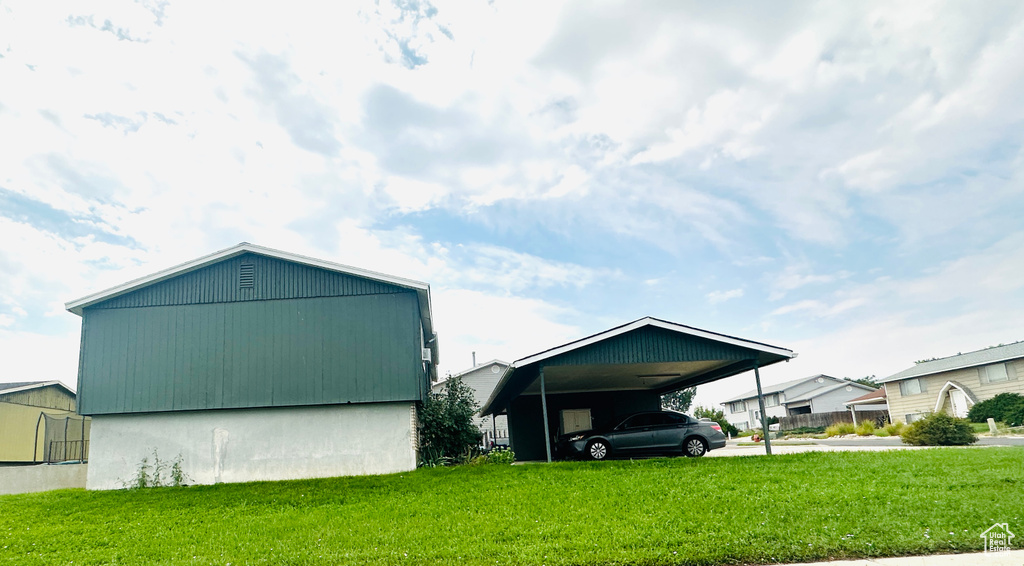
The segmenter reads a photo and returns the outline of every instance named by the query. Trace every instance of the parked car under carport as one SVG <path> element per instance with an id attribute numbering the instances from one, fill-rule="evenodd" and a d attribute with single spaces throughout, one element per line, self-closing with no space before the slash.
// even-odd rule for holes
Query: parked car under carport
<path id="1" fill-rule="evenodd" d="M 699 457 L 711 450 L 726 446 L 726 437 L 717 423 L 706 419 L 701 420 L 673 411 L 653 411 L 639 413 L 628 416 L 617 425 L 607 430 L 578 431 L 560 436 L 556 445 L 556 453 L 559 458 L 601 460 L 611 457 L 654 454 L 684 455 L 690 457 Z"/>

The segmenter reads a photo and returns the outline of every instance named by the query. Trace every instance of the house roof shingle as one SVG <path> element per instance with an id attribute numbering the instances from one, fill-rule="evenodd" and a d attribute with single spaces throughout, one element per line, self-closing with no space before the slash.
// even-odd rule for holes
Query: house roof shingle
<path id="1" fill-rule="evenodd" d="M 1024 357 L 1024 340 L 1013 343 L 984 349 L 919 363 L 912 367 L 882 379 L 878 382 L 883 383 L 930 375 L 943 372 L 985 365 Z"/>

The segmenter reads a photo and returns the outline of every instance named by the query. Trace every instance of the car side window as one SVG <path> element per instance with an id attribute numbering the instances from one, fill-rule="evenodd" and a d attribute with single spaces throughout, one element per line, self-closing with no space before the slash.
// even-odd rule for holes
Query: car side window
<path id="1" fill-rule="evenodd" d="M 621 428 L 625 430 L 641 428 L 648 426 L 651 426 L 651 415 L 647 414 L 642 414 L 638 415 L 635 415 L 624 422 Z"/>
<path id="2" fill-rule="evenodd" d="M 665 426 L 681 424 L 686 424 L 686 416 L 670 413 L 661 413 L 656 415 L 655 416 L 655 424 L 661 426 Z"/>

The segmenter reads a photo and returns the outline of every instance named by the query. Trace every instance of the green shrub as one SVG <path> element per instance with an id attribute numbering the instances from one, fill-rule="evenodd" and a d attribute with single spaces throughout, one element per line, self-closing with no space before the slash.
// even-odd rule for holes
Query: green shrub
<path id="1" fill-rule="evenodd" d="M 740 431 L 726 419 L 725 415 L 723 410 L 699 406 L 693 411 L 693 416 L 698 419 L 707 418 L 719 424 L 723 433 L 735 437 L 740 435 Z"/>
<path id="2" fill-rule="evenodd" d="M 985 423 L 989 417 L 999 422 L 1003 422 L 1010 426 L 1021 426 L 1024 422 L 1024 396 L 1016 393 L 1001 393 L 990 399 L 975 404 L 968 412 L 968 419 L 977 423 Z"/>
<path id="3" fill-rule="evenodd" d="M 875 431 L 875 427 L 873 421 L 866 420 L 858 424 L 855 431 L 858 436 L 870 436 L 874 435 Z"/>
<path id="4" fill-rule="evenodd" d="M 499 448 L 493 450 L 487 454 L 487 462 L 491 464 L 506 465 L 512 465 L 515 461 L 515 452 L 506 448 Z"/>
<path id="5" fill-rule="evenodd" d="M 826 428 L 825 433 L 828 437 L 847 435 L 855 433 L 855 426 L 851 423 L 843 422 L 834 424 Z"/>
<path id="6" fill-rule="evenodd" d="M 945 413 L 934 413 L 922 419 L 914 422 L 907 427 L 901 435 L 903 443 L 910 445 L 923 446 L 945 446 L 968 445 L 976 442 L 977 438 L 968 420 L 953 417 Z"/>
<path id="7" fill-rule="evenodd" d="M 884 431 L 890 436 L 900 436 L 906 428 L 905 424 L 901 422 L 897 422 L 895 423 L 889 423 L 884 426 Z"/>

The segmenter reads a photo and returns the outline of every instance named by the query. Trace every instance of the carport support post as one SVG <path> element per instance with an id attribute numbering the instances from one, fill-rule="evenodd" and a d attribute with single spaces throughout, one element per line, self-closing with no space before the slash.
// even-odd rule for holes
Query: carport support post
<path id="1" fill-rule="evenodd" d="M 540 381 L 542 408 L 542 412 L 544 428 L 546 455 L 547 461 L 548 463 L 552 462 L 551 443 L 548 418 L 548 413 L 546 399 L 546 393 L 544 373 L 542 365 L 539 372 L 540 374 Z"/>
<path id="2" fill-rule="evenodd" d="M 770 441 L 768 419 L 765 410 L 765 405 L 759 373 L 759 369 L 756 360 L 755 362 L 754 369 L 757 388 L 758 398 L 762 428 L 763 432 L 766 451 L 766 455 L 772 455 L 771 443 Z"/>

